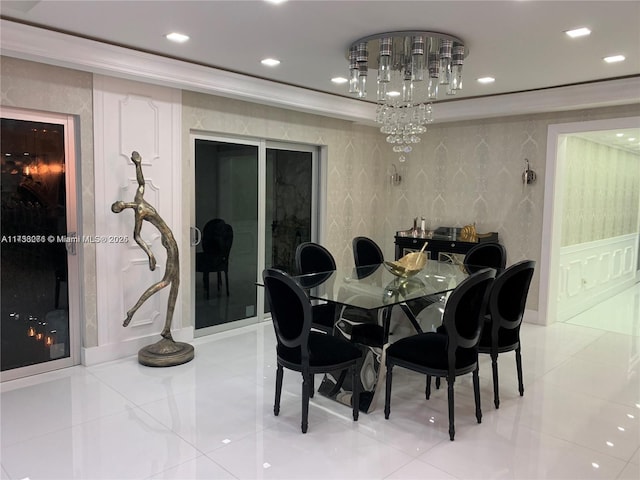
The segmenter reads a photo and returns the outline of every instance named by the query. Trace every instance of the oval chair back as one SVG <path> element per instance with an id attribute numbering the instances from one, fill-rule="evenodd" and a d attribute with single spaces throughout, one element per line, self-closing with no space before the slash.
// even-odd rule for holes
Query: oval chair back
<path id="1" fill-rule="evenodd" d="M 383 253 L 380 248 L 374 241 L 367 237 L 361 236 L 353 238 L 352 245 L 355 266 L 358 267 L 383 264 L 384 259 Z"/>
<path id="2" fill-rule="evenodd" d="M 296 249 L 295 257 L 298 273 L 302 275 L 312 273 L 331 271 L 336 270 L 336 263 L 334 258 L 330 252 L 323 246 L 314 242 L 306 242 L 299 245 Z"/>
<path id="3" fill-rule="evenodd" d="M 502 244 L 494 242 L 481 242 L 471 248 L 467 253 L 463 261 L 464 265 L 469 273 L 473 273 L 483 268 L 493 268 L 499 271 L 505 268 L 507 257 L 506 249 Z"/>

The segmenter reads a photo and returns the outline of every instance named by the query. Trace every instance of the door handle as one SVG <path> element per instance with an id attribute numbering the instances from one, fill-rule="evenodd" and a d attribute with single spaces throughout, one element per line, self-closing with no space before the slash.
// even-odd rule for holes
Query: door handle
<path id="1" fill-rule="evenodd" d="M 191 247 L 193 247 L 197 246 L 201 243 L 202 235 L 201 230 L 197 227 L 190 227 L 190 239 Z"/>
<path id="2" fill-rule="evenodd" d="M 77 248 L 76 243 L 77 245 L 78 239 L 77 232 L 70 232 L 66 234 L 67 240 L 65 243 L 66 248 L 69 255 L 73 255 L 73 256 L 77 255 Z"/>

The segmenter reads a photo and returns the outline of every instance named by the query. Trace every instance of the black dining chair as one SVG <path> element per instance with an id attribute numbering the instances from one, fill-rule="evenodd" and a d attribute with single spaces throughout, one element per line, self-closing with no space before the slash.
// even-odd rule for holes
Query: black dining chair
<path id="1" fill-rule="evenodd" d="M 386 351 L 386 373 L 385 418 L 389 419 L 393 366 L 399 366 L 426 375 L 425 397 L 429 399 L 431 391 L 431 377 L 446 377 L 448 386 L 449 440 L 454 440 L 455 433 L 454 410 L 454 383 L 457 376 L 472 373 L 475 403 L 476 422 L 481 423 L 482 415 L 481 411 L 478 369 L 478 347 L 489 290 L 496 273 L 494 269 L 485 269 L 475 273 L 464 280 L 453 290 L 447 302 L 442 320 L 446 328 L 444 334 L 429 332 L 406 337 L 390 345 Z"/>
<path id="2" fill-rule="evenodd" d="M 196 253 L 196 272 L 203 272 L 203 284 L 207 300 L 210 294 L 209 281 L 209 277 L 210 273 L 217 273 L 217 281 L 218 291 L 220 290 L 221 278 L 221 274 L 224 273 L 226 286 L 226 293 L 229 297 L 229 280 L 228 276 L 230 251 L 233 243 L 233 228 L 222 219 L 218 218 L 208 221 L 205 225 L 202 232 L 202 247 L 203 251 Z"/>
<path id="3" fill-rule="evenodd" d="M 275 416 L 279 415 L 284 368 L 302 373 L 302 413 L 301 428 L 303 433 L 307 433 L 309 400 L 313 395 L 314 374 L 352 370 L 352 395 L 351 399 L 353 420 L 357 422 L 359 411 L 359 383 L 358 379 L 359 365 L 362 352 L 357 346 L 343 339 L 311 330 L 312 318 L 312 309 L 309 299 L 303 289 L 287 273 L 274 269 L 266 269 L 263 273 L 263 279 L 269 304 L 277 342 L 277 365 L 274 410 Z"/>
<path id="4" fill-rule="evenodd" d="M 479 353 L 491 355 L 492 364 L 494 399 L 495 407 L 499 409 L 498 354 L 515 351 L 518 384 L 520 396 L 524 394 L 521 353 L 521 346 L 519 333 L 526 305 L 526 301 L 530 285 L 535 269 L 535 261 L 525 260 L 512 265 L 497 277 L 492 286 L 488 303 L 488 308 L 482 333 L 479 344 Z"/>
<path id="5" fill-rule="evenodd" d="M 359 236 L 352 239 L 352 247 L 354 258 L 354 262 L 356 267 L 370 266 L 382 264 L 384 261 L 384 257 L 382 251 L 375 241 L 367 237 Z"/>
<path id="6" fill-rule="evenodd" d="M 356 315 L 362 318 L 351 328 L 351 340 L 356 343 L 381 348 L 388 340 L 388 325 L 380 325 L 379 315 L 383 313 L 378 311 L 366 312 L 356 312 L 351 310 L 347 313 L 347 317 Z M 365 236 L 357 236 L 352 241 L 352 248 L 354 259 L 354 263 L 357 269 L 356 273 L 360 276 L 365 276 L 376 271 L 373 267 L 378 266 L 384 262 L 384 257 L 382 251 L 375 241 Z M 367 269 L 363 267 L 371 267 L 371 269 Z"/>
<path id="7" fill-rule="evenodd" d="M 505 248 L 502 244 L 495 242 L 480 242 L 472 247 L 465 256 L 463 262 L 467 272 L 472 273 L 486 267 L 497 269 L 499 271 L 506 267 L 507 253 Z"/>
<path id="8" fill-rule="evenodd" d="M 319 244 L 312 242 L 305 242 L 297 246 L 295 254 L 296 267 L 300 275 L 332 271 L 336 270 L 336 263 L 331 253 L 326 248 Z M 312 327 L 326 333 L 332 333 L 336 319 L 337 314 L 336 305 L 332 303 L 320 303 L 312 305 L 312 315 L 313 313 Z"/>
<path id="9" fill-rule="evenodd" d="M 357 236 L 352 241 L 352 247 L 355 265 L 358 269 L 358 274 L 366 274 L 364 267 L 379 265 L 384 262 L 384 256 L 381 249 L 376 242 L 369 238 L 364 236 Z M 378 346 L 382 347 L 387 342 L 391 327 L 389 325 L 383 326 L 370 323 L 363 323 L 355 328 L 353 340 L 362 343 L 373 346 Z M 407 301 L 401 307 L 403 311 L 415 328 L 421 328 L 415 319 L 416 315 L 427 307 L 434 303 L 434 299 L 428 298 L 418 298 L 418 299 Z"/>

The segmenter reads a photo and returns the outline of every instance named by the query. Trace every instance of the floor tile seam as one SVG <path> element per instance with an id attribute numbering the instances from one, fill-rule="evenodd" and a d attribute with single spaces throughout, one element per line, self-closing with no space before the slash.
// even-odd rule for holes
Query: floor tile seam
<path id="1" fill-rule="evenodd" d="M 119 390 L 113 385 L 91 371 L 87 369 L 88 373 L 91 375 L 99 382 L 104 386 L 115 393 L 121 397 L 127 402 L 137 407 L 140 407 L 140 405 L 132 399 L 128 397 L 128 395 L 123 392 Z"/>
<path id="2" fill-rule="evenodd" d="M 524 420 L 518 421 L 518 425 L 526 428 L 534 432 L 544 435 L 566 442 L 570 443 L 584 449 L 586 449 L 598 454 L 604 455 L 606 456 L 622 462 L 630 462 L 635 452 L 631 454 L 629 458 L 622 457 L 607 453 L 603 451 L 595 449 L 591 446 L 578 443 L 576 441 L 559 434 L 548 428 L 544 428 L 539 424 L 527 423 L 526 419 Z"/>
<path id="3" fill-rule="evenodd" d="M 51 382 L 74 376 L 79 375 L 78 371 L 87 371 L 87 367 L 83 365 L 74 365 L 70 367 L 39 373 L 25 377 L 18 378 L 0 383 L 0 397 L 6 393 L 31 387 L 38 386 L 44 383 Z"/>
<path id="4" fill-rule="evenodd" d="M 382 480 L 393 478 L 395 474 L 412 463 L 417 462 L 427 465 L 443 473 L 452 477 L 457 478 L 452 474 L 436 466 L 417 457 L 416 457 L 409 460 L 404 464 L 400 466 L 392 472 L 385 476 Z"/>
<path id="5" fill-rule="evenodd" d="M 68 430 L 72 430 L 82 426 L 82 425 L 100 420 L 113 416 L 119 415 L 127 411 L 126 408 L 117 412 L 113 412 L 79 422 L 75 422 L 70 425 L 50 430 L 33 435 L 15 442 L 6 443 L 3 439 L 2 448 L 7 447 L 11 447 L 36 440 L 40 438 Z"/>
<path id="6" fill-rule="evenodd" d="M 622 407 L 626 408 L 637 409 L 637 403 L 632 405 L 617 401 L 601 396 L 587 392 L 577 392 L 582 396 L 586 396 L 591 398 L 597 400 L 605 402 Z M 564 384 L 556 383 L 555 381 L 543 378 L 541 380 L 561 389 L 568 389 L 572 391 L 574 390 Z M 599 390 L 594 390 L 597 392 Z"/>
<path id="7" fill-rule="evenodd" d="M 447 432 L 448 426 L 443 426 L 442 433 L 442 439 L 437 441 L 432 445 L 419 452 L 409 452 L 399 448 L 394 445 L 394 442 L 389 442 L 376 435 L 376 432 L 373 432 L 374 428 L 358 424 L 357 428 L 360 433 L 375 441 L 382 444 L 387 448 L 392 448 L 395 450 L 410 456 L 413 459 L 410 461 L 416 460 L 437 446 L 450 441 L 447 437 Z M 378 419 L 382 422 L 391 422 L 393 419 L 384 419 Z M 428 428 L 429 426 L 425 424 L 423 427 Z M 466 425 L 461 427 L 462 428 L 466 428 Z M 475 424 L 468 426 L 471 427 L 475 425 Z M 424 463 L 430 463 L 428 462 L 423 462 Z"/>
<path id="8" fill-rule="evenodd" d="M 638 462 L 636 462 L 630 461 L 630 463 L 640 466 L 640 446 L 639 446 L 635 453 L 639 454 L 638 455 Z M 633 456 L 632 457 L 633 459 Z"/>
<path id="9" fill-rule="evenodd" d="M 197 461 L 198 459 L 203 457 L 207 459 L 212 462 L 218 467 L 229 474 L 233 478 L 237 479 L 239 478 L 230 471 L 223 466 L 207 455 L 203 453 L 199 455 L 192 459 L 186 460 L 184 462 L 148 476 L 145 480 L 149 480 L 171 470 L 175 469 L 181 466 L 190 462 Z"/>
<path id="10" fill-rule="evenodd" d="M 256 435 L 262 434 L 266 431 L 277 426 L 277 424 L 270 426 L 264 426 L 264 425 L 260 428 L 256 428 L 255 431 L 248 431 L 245 433 L 236 437 L 229 443 L 235 443 L 240 442 L 246 439 Z M 228 446 L 229 445 L 221 442 L 220 441 L 220 445 L 210 448 L 204 449 L 200 449 L 206 457 L 213 461 L 218 465 L 223 466 L 216 461 L 210 455 Z"/>
<path id="11" fill-rule="evenodd" d="M 629 459 L 621 458 L 595 449 L 591 447 L 577 443 L 574 441 L 563 437 L 558 435 L 530 425 L 522 424 L 521 425 L 530 430 L 539 434 L 570 444 L 577 448 L 585 450 L 598 455 L 601 455 L 609 459 L 626 464 L 629 463 L 630 459 L 633 455 L 632 453 Z M 621 473 L 624 468 L 617 473 Z"/>

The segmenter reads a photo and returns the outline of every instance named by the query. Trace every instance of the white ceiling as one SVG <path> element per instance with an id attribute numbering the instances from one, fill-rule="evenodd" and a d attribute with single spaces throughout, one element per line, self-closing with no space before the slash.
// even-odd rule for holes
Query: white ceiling
<path id="1" fill-rule="evenodd" d="M 206 1 L 4 1 L 0 3 L 0 12 L 3 17 L 132 48 L 186 60 L 217 68 L 338 95 L 346 95 L 346 87 L 331 84 L 331 77 L 347 75 L 346 51 L 351 43 L 361 37 L 386 31 L 413 30 L 437 31 L 457 36 L 464 41 L 469 51 L 464 68 L 464 89 L 456 98 L 461 98 L 544 89 L 550 87 L 640 75 L 640 1 L 634 1 L 340 1 L 290 1 L 277 5 L 260 0 Z M 590 36 L 572 40 L 562 32 L 585 25 L 593 31 Z M 163 36 L 172 31 L 183 32 L 192 38 L 185 44 L 170 43 Z M 614 54 L 625 54 L 626 62 L 606 65 L 602 58 Z M 266 57 L 277 57 L 282 63 L 276 68 L 264 67 L 259 61 Z M 494 84 L 480 85 L 474 80 L 488 75 L 497 78 Z"/>
<path id="2" fill-rule="evenodd" d="M 553 87 L 595 83 L 629 77 L 640 80 L 640 1 L 537 1 L 529 0 L 493 1 L 311 0 L 292 0 L 276 5 L 261 0 L 205 1 L 146 0 L 142 1 L 59 0 L 23 1 L 1 0 L 0 7 L 1 18 L 176 59 L 337 96 L 347 96 L 345 85 L 335 85 L 329 79 L 347 75 L 346 53 L 350 44 L 359 38 L 387 31 L 416 30 L 435 31 L 456 36 L 463 40 L 469 52 L 464 64 L 464 89 L 449 106 L 462 106 L 465 99 L 487 97 L 495 103 L 501 99 L 500 94 L 543 91 Z M 592 139 L 638 153 L 640 144 L 628 145 L 613 134 Z M 591 28 L 590 36 L 570 40 L 563 32 L 581 26 Z M 183 44 L 170 43 L 164 36 L 175 31 L 189 35 L 191 40 Z M 266 57 L 278 58 L 282 63 L 276 68 L 265 67 L 259 61 Z M 604 63 L 603 56 L 623 54 L 627 61 L 611 64 Z M 495 84 L 479 85 L 475 79 L 485 76 L 496 77 Z M 625 139 L 640 136 L 637 132 L 625 132 Z"/>

